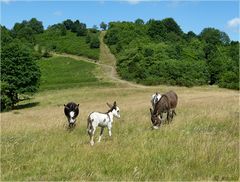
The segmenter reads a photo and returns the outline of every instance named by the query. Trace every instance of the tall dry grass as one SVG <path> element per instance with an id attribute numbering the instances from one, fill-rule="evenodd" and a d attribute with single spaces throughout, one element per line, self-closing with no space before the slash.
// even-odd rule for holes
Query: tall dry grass
<path id="1" fill-rule="evenodd" d="M 239 180 L 239 92 L 223 89 L 204 87 L 189 88 L 179 87 L 165 87 L 131 88 L 80 88 L 40 92 L 31 102 L 38 103 L 35 107 L 15 110 L 1 114 L 1 180 L 104 180 L 227 180 Z M 121 119 L 114 119 L 113 130 L 113 136 L 110 138 L 106 129 L 101 143 L 97 143 L 92 148 L 89 144 L 89 138 L 86 131 L 86 118 L 91 111 L 107 111 L 106 102 L 112 102 L 116 100 L 121 110 Z M 171 124 L 162 126 L 159 130 L 151 130 L 150 115 L 149 111 L 151 94 L 156 91 L 165 92 L 171 89 L 179 95 L 179 103 L 176 111 L 177 115 Z M 63 113 L 63 104 L 73 100 L 81 105 L 76 128 L 71 132 L 66 129 L 66 119 Z M 101 131 L 97 130 L 96 139 Z"/>

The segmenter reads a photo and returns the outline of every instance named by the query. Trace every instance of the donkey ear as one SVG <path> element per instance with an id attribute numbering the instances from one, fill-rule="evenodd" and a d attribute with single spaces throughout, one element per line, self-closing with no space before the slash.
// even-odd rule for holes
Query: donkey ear
<path id="1" fill-rule="evenodd" d="M 64 106 L 65 107 L 66 107 L 65 103 Z"/>
<path id="2" fill-rule="evenodd" d="M 152 108 L 150 108 L 150 112 L 152 115 L 153 111 Z"/>
<path id="3" fill-rule="evenodd" d="M 77 104 L 77 107 L 79 107 L 79 104 Z"/>
<path id="4" fill-rule="evenodd" d="M 109 108 L 112 108 L 112 105 L 108 103 L 106 103 Z"/>
<path id="5" fill-rule="evenodd" d="M 113 106 L 114 106 L 118 105 L 116 103 L 116 101 L 114 101 Z"/>

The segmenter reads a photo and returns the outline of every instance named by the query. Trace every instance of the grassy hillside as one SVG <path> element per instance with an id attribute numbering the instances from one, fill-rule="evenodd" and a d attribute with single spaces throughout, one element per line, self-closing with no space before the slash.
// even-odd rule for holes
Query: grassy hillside
<path id="1" fill-rule="evenodd" d="M 69 31 L 67 31 L 65 36 L 63 36 L 56 34 L 51 34 L 47 31 L 43 33 L 36 36 L 36 40 L 39 45 L 54 51 L 62 53 L 68 53 L 77 55 L 84 56 L 97 60 L 99 57 L 99 48 L 95 48 L 91 49 L 89 43 L 86 43 L 86 36 L 77 36 L 76 33 L 73 33 Z"/>
<path id="2" fill-rule="evenodd" d="M 65 57 L 51 57 L 53 58 L 38 60 L 38 64 L 40 67 L 41 71 L 41 75 L 40 90 L 62 89 L 65 88 L 81 87 L 86 86 L 95 86 L 106 85 L 106 83 L 99 81 L 96 77 L 96 65 L 92 63 L 88 63 L 83 61 L 77 61 L 77 60 Z"/>
<path id="3" fill-rule="evenodd" d="M 38 93 L 31 103 L 40 103 L 35 107 L 1 113 L 1 174 L 1 180 L 44 180 L 96 180 L 100 181 L 113 180 L 219 180 L 239 180 L 239 108 L 238 104 L 239 92 L 215 88 L 156 87 L 142 88 L 83 88 L 48 91 Z M 151 130 L 150 115 L 149 111 L 151 94 L 156 91 L 165 92 L 172 89 L 179 95 L 179 103 L 176 111 L 177 115 L 172 124 L 163 126 L 158 130 Z M 112 138 L 108 137 L 106 129 L 101 142 L 92 147 L 89 143 L 89 138 L 86 131 L 86 120 L 89 113 L 93 111 L 107 112 L 106 102 L 112 102 L 116 100 L 121 110 L 121 119 L 114 119 L 112 134 Z M 75 130 L 69 132 L 66 128 L 66 119 L 63 113 L 63 104 L 69 101 L 74 101 L 80 104 L 80 113 Z M 100 133 L 98 128 L 96 136 Z"/>

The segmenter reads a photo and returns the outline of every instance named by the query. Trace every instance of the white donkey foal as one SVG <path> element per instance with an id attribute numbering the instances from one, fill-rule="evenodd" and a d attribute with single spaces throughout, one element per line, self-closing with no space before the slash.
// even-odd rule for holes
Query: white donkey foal
<path id="1" fill-rule="evenodd" d="M 110 110 L 108 112 L 104 113 L 96 112 L 92 112 L 88 117 L 88 119 L 87 130 L 90 137 L 90 144 L 93 145 L 94 145 L 94 139 L 93 141 L 95 131 L 96 131 L 97 126 L 101 127 L 101 130 L 98 142 L 102 141 L 101 140 L 102 135 L 105 127 L 107 127 L 109 132 L 109 136 L 112 136 L 111 131 L 113 120 L 113 116 L 120 118 L 120 110 L 117 106 L 116 101 L 112 104 L 114 105 L 107 104 L 110 108 Z"/>
<path id="2" fill-rule="evenodd" d="M 156 93 L 152 95 L 151 102 L 153 109 L 154 110 L 156 103 L 160 100 L 161 96 L 161 94 L 157 92 Z"/>

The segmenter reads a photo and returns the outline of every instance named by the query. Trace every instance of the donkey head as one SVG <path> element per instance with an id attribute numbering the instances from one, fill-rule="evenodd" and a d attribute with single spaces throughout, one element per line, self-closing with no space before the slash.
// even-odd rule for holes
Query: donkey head
<path id="1" fill-rule="evenodd" d="M 161 122 L 160 117 L 159 119 L 158 114 L 154 114 L 152 108 L 150 108 L 151 118 L 151 119 L 153 126 L 154 129 L 158 129 L 159 125 L 160 127 Z"/>
<path id="2" fill-rule="evenodd" d="M 70 127 L 74 126 L 76 121 L 76 119 L 79 113 L 79 104 L 72 103 L 68 103 L 66 106 L 64 103 L 64 112 L 68 120 L 69 126 Z"/>
<path id="3" fill-rule="evenodd" d="M 112 105 L 108 103 L 107 104 L 110 109 L 109 111 L 110 111 L 114 114 L 112 115 L 118 118 L 120 118 L 120 111 L 119 106 L 118 108 L 115 100 L 113 104 L 114 105 Z"/>

